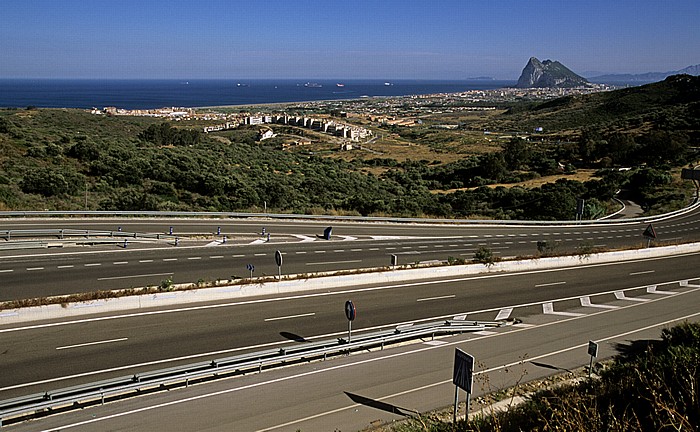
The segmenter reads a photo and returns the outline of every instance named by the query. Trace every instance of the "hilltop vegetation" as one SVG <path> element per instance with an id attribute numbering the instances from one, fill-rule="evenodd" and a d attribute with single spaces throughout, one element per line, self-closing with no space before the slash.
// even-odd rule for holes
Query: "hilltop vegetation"
<path id="1" fill-rule="evenodd" d="M 698 78 L 677 77 L 649 86 L 574 98 L 564 98 L 525 108 L 513 108 L 504 115 L 488 117 L 493 129 L 524 128 L 547 123 L 547 133 L 525 139 L 513 138 L 485 153 L 463 154 L 454 162 L 386 158 L 336 158 L 334 152 L 281 151 L 274 142 L 256 142 L 257 128 L 245 127 L 209 135 L 200 132 L 201 122 L 166 122 L 156 118 L 96 116 L 80 110 L 54 109 L 0 110 L 0 210 L 55 209 L 257 211 L 265 205 L 272 211 L 284 212 L 519 219 L 573 219 L 577 198 L 586 199 L 585 217 L 598 217 L 612 208 L 611 199 L 617 190 L 624 188 L 652 213 L 686 204 L 687 196 L 669 169 L 687 164 L 694 156 L 687 150 L 698 138 L 699 125 Z M 599 169 L 597 178 L 583 183 L 564 179 L 536 188 L 485 188 L 494 183 L 511 183 L 574 171 L 579 168 Z M 436 151 L 451 151 L 434 130 L 391 126 L 389 131 L 407 142 L 433 143 Z M 482 127 L 483 118 L 446 132 L 452 142 L 468 129 Z M 634 167 L 625 173 L 608 168 Z"/>

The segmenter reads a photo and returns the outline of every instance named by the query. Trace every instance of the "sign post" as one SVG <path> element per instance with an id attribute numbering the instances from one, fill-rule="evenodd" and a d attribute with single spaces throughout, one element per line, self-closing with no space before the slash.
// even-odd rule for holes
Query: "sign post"
<path id="1" fill-rule="evenodd" d="M 589 372 L 588 376 L 590 380 L 591 377 L 592 369 L 594 359 L 597 357 L 598 353 L 598 346 L 597 342 L 589 341 L 588 346 L 588 353 L 591 357 L 589 367 Z"/>
<path id="2" fill-rule="evenodd" d="M 278 277 L 280 281 L 281 279 L 281 268 L 283 261 L 282 255 L 280 251 L 278 249 L 275 253 L 275 260 L 278 267 Z"/>
<path id="3" fill-rule="evenodd" d="M 466 391 L 467 395 L 466 402 L 466 413 L 465 417 L 467 420 L 470 407 L 470 396 L 472 392 L 473 380 L 474 358 L 473 356 L 457 348 L 456 347 L 453 375 L 453 382 L 455 385 L 455 397 L 453 417 L 453 424 L 457 422 L 458 401 L 459 387 Z"/>
<path id="4" fill-rule="evenodd" d="M 351 300 L 347 300 L 345 304 L 345 313 L 348 320 L 348 343 L 352 342 L 351 341 L 351 337 L 352 323 L 356 316 L 356 310 L 355 306 Z"/>
<path id="5" fill-rule="evenodd" d="M 643 235 L 647 240 L 647 247 L 649 247 L 652 239 L 656 239 L 656 234 L 652 224 L 650 223 L 647 227 L 643 233 Z"/>

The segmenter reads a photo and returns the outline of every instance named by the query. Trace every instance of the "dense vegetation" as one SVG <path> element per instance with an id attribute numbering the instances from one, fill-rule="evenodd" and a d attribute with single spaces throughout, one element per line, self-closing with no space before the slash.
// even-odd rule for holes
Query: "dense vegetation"
<path id="1" fill-rule="evenodd" d="M 185 210 L 234 211 L 257 210 L 266 205 L 271 211 L 313 213 L 349 213 L 353 214 L 520 219 L 573 219 L 578 198 L 587 200 L 585 217 L 598 217 L 611 207 L 611 198 L 622 187 L 651 212 L 682 205 L 688 200 L 669 173 L 671 168 L 684 165 L 695 157 L 688 150 L 698 137 L 698 80 L 683 78 L 639 88 L 622 90 L 621 96 L 593 95 L 587 103 L 557 100 L 503 116 L 506 124 L 519 116 L 523 126 L 544 112 L 551 122 L 574 118 L 582 110 L 595 119 L 589 110 L 607 106 L 605 128 L 590 123 L 568 142 L 552 138 L 530 141 L 514 138 L 496 152 L 468 155 L 455 162 L 443 164 L 425 160 L 400 162 L 390 158 L 346 161 L 317 154 L 282 151 L 268 143 L 255 142 L 257 129 L 246 127 L 209 136 L 199 132 L 199 124 L 165 122 L 152 118 L 95 116 L 80 110 L 0 110 L 0 209 Z M 485 186 L 497 183 L 511 183 L 547 175 L 573 172 L 579 168 L 600 168 L 598 179 L 585 182 L 562 180 L 537 188 Z M 629 117 L 618 105 L 645 117 L 643 128 L 631 129 Z M 661 89 L 673 86 L 672 98 L 659 101 Z M 669 129 L 669 113 L 678 113 Z M 633 167 L 621 173 L 614 167 Z M 416 134 L 399 128 L 398 133 Z M 610 127 L 610 118 L 620 120 Z M 685 85 L 685 94 L 676 87 Z M 654 108 L 639 108 L 651 103 Z"/>
<path id="2" fill-rule="evenodd" d="M 428 431 L 471 431 L 480 432 L 503 431 L 621 431 L 691 431 L 700 429 L 700 323 L 685 323 L 675 327 L 662 330 L 661 341 L 645 343 L 640 346 L 620 346 L 622 354 L 615 358 L 611 366 L 602 371 L 598 379 L 538 392 L 523 404 L 507 411 L 477 418 L 469 422 L 461 421 L 455 430 L 452 424 L 429 418 L 413 421 L 393 429 L 397 432 Z"/>

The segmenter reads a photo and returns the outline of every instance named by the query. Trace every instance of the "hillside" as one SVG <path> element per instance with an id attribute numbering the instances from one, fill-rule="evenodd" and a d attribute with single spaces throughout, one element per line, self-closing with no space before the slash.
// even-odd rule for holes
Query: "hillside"
<path id="1" fill-rule="evenodd" d="M 700 77 L 685 75 L 672 76 L 661 82 L 607 92 L 560 98 L 511 110 L 498 120 L 501 127 L 527 131 L 532 130 L 536 127 L 543 127 L 545 131 L 556 132 L 576 131 L 585 128 L 627 130 L 643 130 L 653 128 L 658 130 L 679 131 L 687 131 L 690 136 L 697 139 L 700 128 Z"/>
<path id="2" fill-rule="evenodd" d="M 273 212 L 515 219 L 573 219 L 577 198 L 586 199 L 585 218 L 596 218 L 614 208 L 613 194 L 623 187 L 651 213 L 684 206 L 688 194 L 668 168 L 685 165 L 690 159 L 689 147 L 698 140 L 698 78 L 680 76 L 652 85 L 587 96 L 570 97 L 511 109 L 507 114 L 479 117 L 448 131 L 426 125 L 414 128 L 387 126 L 388 130 L 402 140 L 403 153 L 395 159 L 379 153 L 371 159 L 348 152 L 341 159 L 337 148 L 285 151 L 273 140 L 256 142 L 257 126 L 245 126 L 212 134 L 201 133 L 201 121 L 167 121 L 151 117 L 99 116 L 78 109 L 0 109 L 0 210 L 62 210 L 259 211 L 265 206 Z M 450 142 L 469 142 L 479 136 L 488 143 L 489 137 L 473 130 L 531 131 L 537 126 L 546 128 L 536 142 L 506 138 L 481 153 L 456 153 L 447 158 L 430 160 L 411 150 L 446 133 Z M 560 178 L 579 169 L 596 169 L 614 166 L 638 166 L 628 173 L 605 172 L 586 182 Z M 537 187 L 525 186 L 527 181 L 549 176 L 560 180 Z M 522 182 L 521 186 L 508 188 L 483 186 Z M 451 152 L 448 146 L 432 147 L 432 152 Z M 560 144 L 561 136 L 568 136 L 569 142 Z"/>

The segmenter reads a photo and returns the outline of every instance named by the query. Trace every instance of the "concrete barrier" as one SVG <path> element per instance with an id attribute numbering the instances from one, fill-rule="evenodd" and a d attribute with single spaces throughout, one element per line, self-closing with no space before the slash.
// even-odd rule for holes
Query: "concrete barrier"
<path id="1" fill-rule="evenodd" d="M 157 308 L 161 307 L 232 300 L 257 296 L 265 296 L 304 292 L 312 292 L 350 286 L 393 284 L 409 281 L 416 281 L 470 275 L 528 271 L 570 267 L 666 256 L 688 253 L 700 252 L 700 242 L 680 245 L 631 250 L 600 253 L 583 256 L 567 256 L 497 262 L 490 266 L 482 264 L 474 264 L 390 270 L 356 274 L 319 277 L 304 279 L 287 279 L 280 281 L 229 285 L 220 287 L 179 290 L 83 302 L 0 310 L 0 325 L 69 317 L 83 317 L 90 315 Z"/>

